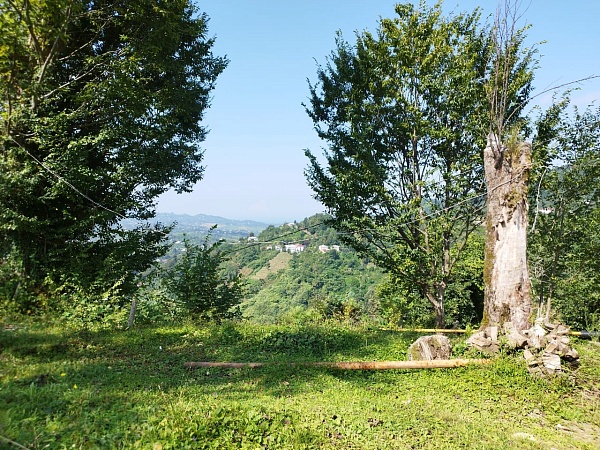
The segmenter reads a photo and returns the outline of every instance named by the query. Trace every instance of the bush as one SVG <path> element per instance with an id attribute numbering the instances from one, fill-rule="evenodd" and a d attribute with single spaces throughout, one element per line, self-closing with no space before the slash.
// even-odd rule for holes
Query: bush
<path id="1" fill-rule="evenodd" d="M 196 319 L 218 320 L 238 316 L 239 312 L 237 307 L 243 298 L 245 284 L 240 274 L 233 276 L 227 275 L 222 268 L 222 264 L 226 260 L 225 256 L 220 250 L 221 242 L 209 244 L 211 233 L 206 236 L 203 246 L 193 245 L 186 237 L 184 241 L 184 251 L 175 264 L 172 269 L 168 270 L 163 279 L 164 285 L 168 293 Z"/>

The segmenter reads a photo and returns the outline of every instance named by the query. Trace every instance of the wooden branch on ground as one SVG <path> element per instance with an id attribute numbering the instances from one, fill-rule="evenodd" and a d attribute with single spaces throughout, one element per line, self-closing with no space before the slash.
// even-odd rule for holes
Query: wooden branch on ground
<path id="1" fill-rule="evenodd" d="M 300 366 L 333 368 L 345 370 L 379 370 L 402 369 L 418 369 L 451 368 L 464 367 L 470 365 L 482 365 L 492 361 L 488 359 L 452 359 L 450 360 L 412 361 L 389 361 L 345 362 L 296 362 L 280 364 L 279 363 L 241 362 L 185 362 L 184 368 L 252 368 L 273 365 Z"/>
<path id="2" fill-rule="evenodd" d="M 394 331 L 403 332 L 425 333 L 466 333 L 467 331 L 468 330 L 460 329 L 406 329 L 402 329 L 404 328 L 396 330 Z"/>

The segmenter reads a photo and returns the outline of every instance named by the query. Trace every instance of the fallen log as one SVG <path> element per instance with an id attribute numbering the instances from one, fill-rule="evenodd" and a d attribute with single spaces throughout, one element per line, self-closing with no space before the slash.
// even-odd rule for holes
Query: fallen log
<path id="1" fill-rule="evenodd" d="M 449 360 L 411 361 L 385 361 L 355 362 L 301 362 L 283 363 L 235 362 L 186 362 L 183 368 L 252 368 L 273 365 L 299 366 L 318 367 L 333 368 L 345 370 L 379 370 L 402 369 L 420 369 L 451 368 L 464 367 L 470 365 L 482 365 L 492 361 L 488 359 L 451 359 Z"/>
<path id="2" fill-rule="evenodd" d="M 423 329 L 421 328 L 413 329 L 399 328 L 401 329 L 397 329 L 394 331 L 403 332 L 426 333 L 439 333 L 443 334 L 448 333 L 467 333 L 467 330 L 461 329 Z"/>

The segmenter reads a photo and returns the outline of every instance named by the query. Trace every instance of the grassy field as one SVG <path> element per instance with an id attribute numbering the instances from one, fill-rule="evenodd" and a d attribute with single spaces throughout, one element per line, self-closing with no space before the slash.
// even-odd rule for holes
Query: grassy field
<path id="1" fill-rule="evenodd" d="M 583 357 L 579 371 L 550 380 L 531 379 L 521 359 L 506 354 L 488 365 L 457 369 L 406 371 L 349 371 L 304 367 L 287 367 L 282 363 L 294 361 L 404 360 L 408 345 L 418 336 L 388 331 L 331 324 L 320 326 L 255 326 L 249 324 L 191 325 L 144 327 L 126 331 L 67 331 L 57 326 L 3 322 L 0 329 L 0 448 L 57 449 L 83 448 L 198 449 L 210 448 L 277 449 L 424 449 L 457 448 L 482 449 L 600 449 L 600 348 L 597 343 L 580 341 L 575 345 Z M 184 361 L 210 361 L 255 361 L 275 363 L 262 368 L 184 370 Z M 454 342 L 460 353 L 460 341 Z"/>

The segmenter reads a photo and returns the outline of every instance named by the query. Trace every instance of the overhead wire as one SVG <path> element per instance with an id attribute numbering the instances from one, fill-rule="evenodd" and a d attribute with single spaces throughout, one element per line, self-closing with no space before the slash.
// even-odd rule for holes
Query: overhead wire
<path id="1" fill-rule="evenodd" d="M 401 223 L 395 225 L 398 227 L 406 226 L 440 215 L 458 207 L 465 203 L 485 197 L 491 192 L 515 180 L 516 176 L 511 178 L 495 186 L 484 193 L 473 196 L 456 203 L 448 207 L 437 210 L 422 217 Z M 313 228 L 325 224 L 327 221 L 323 221 L 316 224 L 298 229 L 265 241 L 255 242 L 244 247 L 231 250 L 227 252 L 223 252 L 223 255 L 227 255 L 258 246 L 278 242 L 283 238 L 293 234 Z M 363 228 L 350 232 L 338 232 L 338 234 L 348 234 L 346 235 L 361 233 L 371 231 L 380 231 L 376 228 Z M 314 237 L 307 237 L 291 243 L 299 243 L 303 241 L 312 240 Z M 480 211 L 484 208 L 481 207 L 476 210 Z"/>
<path id="2" fill-rule="evenodd" d="M 123 220 L 131 218 L 117 212 L 96 201 L 84 193 L 63 177 L 48 167 L 11 136 L 10 139 L 40 166 L 49 173 L 95 206 L 113 214 Z M 395 224 L 398 227 L 408 226 L 448 212 L 464 204 L 487 196 L 489 192 L 492 192 L 500 187 L 513 181 L 515 177 L 511 177 L 510 179 L 490 189 L 486 192 L 467 198 L 447 207 L 432 212 L 426 215 L 403 223 Z M 309 230 L 325 224 L 327 221 L 322 221 L 315 224 L 297 229 L 276 237 L 267 241 L 255 242 L 246 246 L 228 251 L 223 253 L 223 255 L 231 254 L 261 245 L 277 242 L 283 238 L 300 232 Z M 362 233 L 370 231 L 380 231 L 376 228 L 366 228 L 348 232 L 338 232 L 338 234 L 353 234 Z M 159 230 L 151 230 L 169 238 L 170 234 Z M 303 241 L 310 239 L 302 239 Z"/>
<path id="3" fill-rule="evenodd" d="M 85 199 L 95 206 L 113 214 L 123 220 L 132 219 L 96 201 L 83 192 L 63 177 L 48 167 L 11 136 L 8 138 L 13 142 L 30 157 L 45 170 Z M 160 230 L 154 229 L 153 231 L 168 237 L 170 235 Z"/>
<path id="4" fill-rule="evenodd" d="M 130 219 L 126 216 L 115 211 L 96 201 L 84 193 L 63 177 L 48 167 L 18 142 L 14 138 L 10 137 L 12 141 L 39 165 L 45 170 L 95 206 L 113 214 L 123 220 Z M 488 190 L 487 192 L 470 197 L 460 201 L 452 205 L 432 212 L 424 216 L 405 222 L 395 225 L 398 227 L 408 226 L 413 224 L 448 212 L 464 204 L 487 196 L 489 192 L 493 191 L 504 185 L 513 181 L 515 177 L 511 177 L 510 179 Z M 274 243 L 280 241 L 284 238 L 300 232 L 309 230 L 320 226 L 326 224 L 325 220 L 312 225 L 306 226 L 289 232 L 266 241 L 256 242 L 243 247 L 224 252 L 223 255 L 227 255 L 265 244 Z M 338 234 L 357 234 L 372 231 L 378 231 L 378 228 L 365 228 L 349 232 L 338 232 Z M 150 230 L 159 233 L 167 237 L 171 235 L 159 230 Z M 307 237 L 295 242 L 296 243 L 312 239 Z"/>

